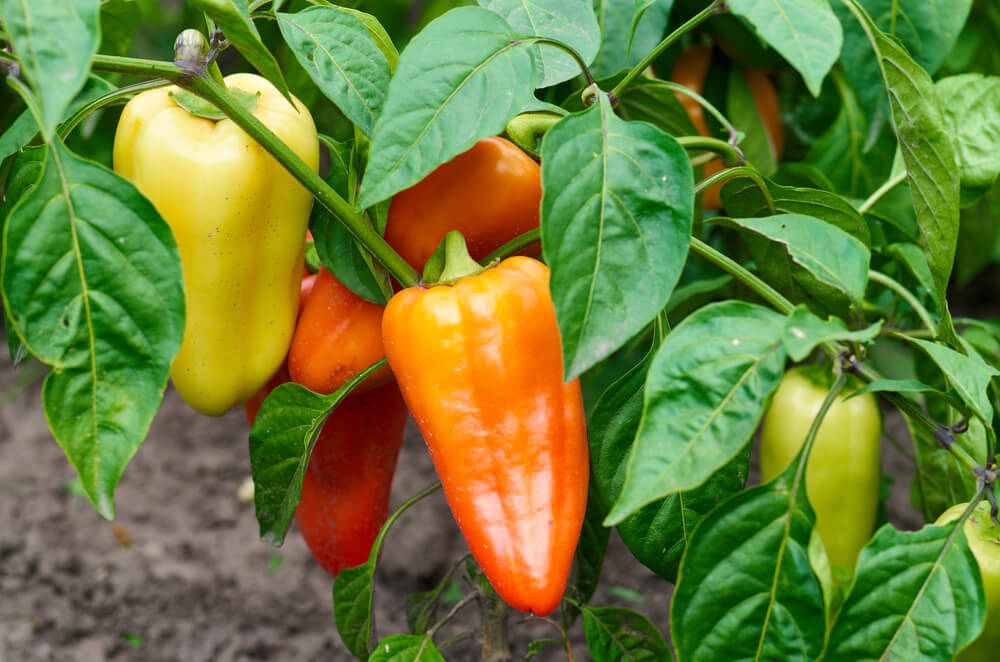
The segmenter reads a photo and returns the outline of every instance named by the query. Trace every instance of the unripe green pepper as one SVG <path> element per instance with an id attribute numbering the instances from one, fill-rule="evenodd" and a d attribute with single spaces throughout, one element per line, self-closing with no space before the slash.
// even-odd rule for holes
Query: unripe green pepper
<path id="1" fill-rule="evenodd" d="M 858 386 L 854 384 L 839 395 L 829 409 L 817 433 L 806 469 L 807 496 L 816 516 L 816 529 L 824 544 L 831 567 L 839 566 L 853 573 L 858 554 L 873 534 L 879 502 L 881 416 L 874 396 L 868 393 L 852 398 L 846 398 Z M 763 422 L 760 457 L 762 482 L 773 480 L 788 467 L 803 445 L 810 427 L 832 385 L 832 377 L 828 369 L 817 365 L 790 368 L 778 388 Z"/>
<path id="2" fill-rule="evenodd" d="M 1000 658 L 1000 528 L 990 519 L 990 502 L 982 501 L 965 522 L 964 531 L 970 548 L 978 563 L 987 602 L 987 616 L 983 631 L 974 642 L 955 657 L 955 662 L 994 662 Z M 958 504 L 945 511 L 936 522 L 937 525 L 944 525 L 958 520 L 969 504 Z"/>

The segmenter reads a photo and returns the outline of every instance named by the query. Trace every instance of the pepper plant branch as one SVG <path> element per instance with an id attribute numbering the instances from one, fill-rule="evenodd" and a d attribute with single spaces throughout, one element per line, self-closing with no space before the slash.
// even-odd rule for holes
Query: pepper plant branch
<path id="1" fill-rule="evenodd" d="M 727 11 L 726 0 L 714 0 L 711 4 L 680 26 L 658 44 L 647 56 L 628 72 L 624 78 L 614 87 L 610 94 L 613 99 L 619 97 L 623 90 L 649 66 L 659 55 L 673 44 L 679 38 L 696 27 L 716 13 Z"/>
<path id="2" fill-rule="evenodd" d="M 419 283 L 419 275 L 385 240 L 360 213 L 337 193 L 272 132 L 251 113 L 234 101 L 224 88 L 207 76 L 194 76 L 171 63 L 131 58 L 97 55 L 93 61 L 93 69 L 135 75 L 154 76 L 168 80 L 206 99 L 217 107 L 261 145 L 331 212 L 350 232 L 388 271 L 405 288 Z"/>
<path id="3" fill-rule="evenodd" d="M 691 89 L 683 85 L 670 81 L 660 81 L 660 85 L 680 94 L 690 97 L 696 101 L 725 128 L 729 136 L 729 143 L 732 145 L 737 145 L 739 141 L 739 133 L 733 124 L 710 102 L 698 93 Z"/>
<path id="4" fill-rule="evenodd" d="M 907 173 L 904 168 L 901 172 L 891 177 L 865 201 L 858 209 L 859 213 L 863 214 L 867 212 L 886 194 L 906 179 Z"/>
<path id="5" fill-rule="evenodd" d="M 160 79 L 137 83 L 118 88 L 99 97 L 86 104 L 78 110 L 59 126 L 59 135 L 61 139 L 65 140 L 82 120 L 95 111 L 106 106 L 114 104 L 129 97 L 138 92 L 165 86 L 167 82 Z"/>
<path id="6" fill-rule="evenodd" d="M 489 254 L 479 263 L 486 267 L 496 261 L 497 261 L 518 253 L 531 245 L 540 241 L 540 229 L 536 228 L 518 236 L 504 244 Z"/>
<path id="7" fill-rule="evenodd" d="M 693 136 L 685 136 L 676 138 L 677 143 L 687 150 L 705 150 L 714 152 L 720 155 L 724 164 L 729 167 L 746 165 L 746 159 L 742 151 L 739 147 L 733 144 L 713 137 Z"/>
<path id="8" fill-rule="evenodd" d="M 936 326 L 931 317 L 926 309 L 916 298 L 910 291 L 897 281 L 887 275 L 875 270 L 869 270 L 868 275 L 868 279 L 881 285 L 891 290 L 906 301 L 914 310 L 920 318 L 927 330 L 934 334 L 936 333 Z"/>
<path id="9" fill-rule="evenodd" d="M 847 373 L 840 365 L 836 363 L 836 380 L 824 399 L 818 412 L 812 421 L 802 448 L 802 457 L 796 471 L 796 484 L 800 484 L 807 465 L 814 441 L 825 416 L 846 383 Z"/>
<path id="10" fill-rule="evenodd" d="M 750 166 L 736 166 L 736 167 L 725 169 L 713 174 L 695 186 L 694 190 L 696 195 L 706 189 L 717 183 L 736 176 L 744 176 L 753 180 L 757 185 L 767 204 L 769 210 L 772 214 L 776 214 L 776 208 L 770 191 L 763 178 L 757 170 Z"/>
<path id="11" fill-rule="evenodd" d="M 595 82 L 586 62 L 578 52 L 566 43 L 552 38 L 542 37 L 531 37 L 523 41 L 532 41 L 537 44 L 553 46 L 563 51 L 571 56 L 579 66 L 588 86 L 593 85 Z"/>

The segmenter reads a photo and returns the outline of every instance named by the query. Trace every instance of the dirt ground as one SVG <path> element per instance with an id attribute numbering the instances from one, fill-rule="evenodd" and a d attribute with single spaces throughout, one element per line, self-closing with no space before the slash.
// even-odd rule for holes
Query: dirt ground
<path id="1" fill-rule="evenodd" d="M 331 662 L 351 660 L 334 629 L 330 578 L 313 562 L 300 536 L 294 530 L 279 550 L 259 540 L 252 506 L 237 500 L 238 486 L 249 473 L 247 426 L 240 410 L 214 420 L 192 412 L 171 389 L 145 441 L 126 471 L 116 493 L 116 520 L 108 523 L 71 487 L 75 473 L 48 431 L 41 405 L 38 364 L 13 370 L 5 358 L 0 369 L 0 531 L 0 662 L 68 662 L 139 661 L 230 662 L 256 660 Z M 405 596 L 432 587 L 467 549 L 439 492 L 407 512 L 389 535 L 377 574 L 376 621 L 381 635 L 405 631 Z M 642 567 L 614 537 L 594 605 L 623 605 L 646 614 L 667 636 L 669 584 Z M 410 425 L 393 489 L 394 506 L 434 480 L 433 468 L 417 431 Z M 889 508 L 896 525 L 913 529 L 921 520 L 908 504 L 908 481 L 896 480 Z M 516 615 L 511 624 L 516 659 L 523 659 L 527 641 L 555 634 L 544 622 L 519 623 Z M 911 473 L 908 460 L 886 444 L 885 469 L 896 476 Z M 438 640 L 474 626 L 477 608 L 470 604 Z M 465 641 L 445 650 L 447 660 L 478 660 L 473 644 Z M 588 660 L 580 622 L 572 629 L 575 659 Z M 565 660 L 565 654 L 552 649 L 535 660 Z"/>

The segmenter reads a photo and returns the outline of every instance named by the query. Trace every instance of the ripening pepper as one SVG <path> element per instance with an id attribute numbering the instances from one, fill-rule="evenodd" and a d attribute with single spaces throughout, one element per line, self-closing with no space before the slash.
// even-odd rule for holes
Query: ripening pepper
<path id="1" fill-rule="evenodd" d="M 589 462 L 581 392 L 578 379 L 564 385 L 560 337 L 550 293 L 548 267 L 530 257 L 512 257 L 492 268 L 449 285 L 408 288 L 396 294 L 386 307 L 382 325 L 386 355 L 412 415 L 423 434 L 450 507 L 475 558 L 500 596 L 514 608 L 544 616 L 559 606 L 582 526 L 587 497 Z"/>
<path id="2" fill-rule="evenodd" d="M 366 561 L 374 541 L 387 518 L 392 480 L 403 438 L 408 412 L 397 385 L 391 382 L 366 393 L 352 393 L 340 403 L 324 424 L 312 452 L 303 480 L 300 501 L 295 512 L 296 524 L 316 561 L 334 578 L 342 569 L 359 565 Z M 248 422 L 253 424 L 263 402 L 273 389 L 290 380 L 284 364 L 267 384 L 245 404 L 245 412 Z"/>
<path id="3" fill-rule="evenodd" d="M 312 290 L 306 301 L 294 333 L 288 357 L 288 367 L 292 380 L 318 393 L 329 394 L 337 390 L 358 373 L 385 356 L 381 334 L 381 324 L 384 307 L 370 302 L 355 294 L 323 267 L 318 273 Z M 377 371 L 356 387 L 354 392 L 358 393 L 370 390 L 391 380 L 393 373 L 386 367 Z"/>
<path id="4" fill-rule="evenodd" d="M 192 115 L 176 104 L 170 94 L 179 91 L 174 86 L 145 91 L 127 103 L 118 125 L 114 147 L 114 170 L 132 181 L 152 203 L 170 226 L 179 246 L 186 289 L 186 328 L 182 346 L 172 365 L 171 376 L 179 393 L 196 411 L 217 416 L 250 398 L 276 372 L 284 360 L 292 336 L 298 307 L 306 230 L 313 197 L 274 158 L 229 119 L 215 121 Z M 294 108 L 267 80 L 252 74 L 235 74 L 225 78 L 227 87 L 260 94 L 253 114 L 314 170 L 318 168 L 319 154 L 317 133 L 309 111 L 296 100 Z"/>
<path id="5" fill-rule="evenodd" d="M 413 268 L 421 271 L 448 231 L 460 231 L 466 239 L 468 250 L 473 259 L 480 260 L 510 240 L 539 226 L 540 203 L 542 194 L 540 166 L 510 141 L 498 136 L 479 140 L 472 148 L 439 167 L 417 184 L 395 195 L 391 203 L 384 238 Z"/>
<path id="6" fill-rule="evenodd" d="M 853 572 L 859 552 L 869 542 L 874 530 L 878 509 L 881 477 L 880 460 L 881 417 L 875 397 L 870 393 L 847 398 L 859 386 L 852 378 L 850 386 L 837 396 L 818 429 L 807 465 L 805 477 L 808 499 L 816 515 L 815 527 L 823 543 L 831 566 Z M 774 479 L 788 467 L 801 449 L 812 423 L 832 385 L 831 372 L 818 364 L 789 369 L 775 392 L 762 426 L 760 454 L 761 481 L 765 483 Z"/>
<path id="7" fill-rule="evenodd" d="M 981 501 L 964 524 L 964 531 L 969 545 L 979 567 L 987 604 L 987 615 L 983 630 L 975 641 L 955 657 L 955 662 L 990 662 L 995 661 L 1000 650 L 1000 528 L 993 523 L 990 517 L 990 505 L 988 501 Z M 968 504 L 964 503 L 951 507 L 941 515 L 935 524 L 944 525 L 958 520 L 964 512 Z"/>

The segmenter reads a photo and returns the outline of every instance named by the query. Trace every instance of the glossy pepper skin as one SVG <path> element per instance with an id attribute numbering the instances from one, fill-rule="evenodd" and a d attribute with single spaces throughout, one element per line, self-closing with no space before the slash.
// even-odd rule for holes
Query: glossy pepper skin
<path id="1" fill-rule="evenodd" d="M 186 289 L 186 324 L 184 340 L 170 372 L 178 392 L 196 411 L 217 416 L 250 398 L 278 369 L 286 355 L 295 324 L 303 265 L 304 244 L 312 197 L 288 172 L 231 120 L 212 121 L 189 114 L 168 95 L 177 88 L 169 87 L 142 92 L 127 104 L 120 119 L 114 145 L 114 169 L 137 186 L 170 225 L 179 246 Z M 225 79 L 227 86 L 261 94 L 253 113 L 315 171 L 319 161 L 318 138 L 309 110 L 296 101 L 295 109 L 266 79 L 250 74 L 234 74 Z"/>
<path id="2" fill-rule="evenodd" d="M 542 194 L 540 166 L 511 142 L 498 136 L 479 140 L 471 149 L 439 167 L 414 186 L 395 195 L 390 207 L 385 234 L 386 241 L 414 268 L 420 272 L 448 231 L 457 229 L 465 237 L 470 255 L 476 260 L 481 260 L 494 250 L 514 238 L 539 226 L 540 203 Z"/>
<path id="3" fill-rule="evenodd" d="M 879 501 L 881 416 L 874 396 L 869 393 L 845 400 L 856 384 L 839 394 L 829 409 L 817 433 L 806 469 L 807 496 L 816 516 L 816 529 L 822 539 L 831 566 L 840 566 L 853 573 L 858 554 L 873 534 Z M 811 425 L 832 385 L 829 370 L 817 364 L 789 369 L 775 393 L 763 423 L 760 453 L 761 480 L 765 483 L 771 481 L 787 468 L 803 445 Z"/>
<path id="4" fill-rule="evenodd" d="M 785 137 L 780 118 L 780 110 L 776 88 L 763 71 L 747 69 L 745 74 L 760 116 L 774 152 L 779 158 L 783 154 Z M 671 76 L 671 80 L 701 95 L 712 60 L 712 48 L 708 46 L 693 46 L 682 52 L 675 63 Z M 679 101 L 688 113 L 696 129 L 704 136 L 711 136 L 704 109 L 694 98 L 681 93 L 675 93 Z M 702 199 L 704 207 L 711 209 L 722 209 L 720 194 L 722 185 L 718 184 L 704 190 Z M 704 166 L 705 178 L 720 171 L 724 168 L 720 159 L 715 159 Z"/>
<path id="5" fill-rule="evenodd" d="M 352 392 L 327 419 L 314 447 L 303 481 L 300 501 L 295 512 L 296 523 L 314 558 L 334 578 L 342 569 L 363 564 L 368 558 L 374 541 L 387 518 L 392 480 L 403 438 L 408 412 L 397 385 L 393 382 L 361 394 Z M 252 425 L 263 401 L 273 389 L 290 380 L 284 366 L 262 390 L 245 404 L 247 420 Z"/>
<path id="6" fill-rule="evenodd" d="M 529 257 L 513 257 L 486 271 L 460 280 L 454 286 L 416 287 L 397 292 L 386 307 L 382 328 L 386 354 L 410 411 L 423 433 L 450 507 L 475 558 L 502 598 L 515 608 L 544 616 L 558 607 L 568 576 L 586 508 L 589 462 L 582 401 L 578 380 L 563 384 L 561 344 L 548 286 L 549 268 Z"/>
<path id="7" fill-rule="evenodd" d="M 973 554 L 979 566 L 987 603 L 987 616 L 983 631 L 975 641 L 955 657 L 955 662 L 995 662 L 1000 654 L 1000 528 L 995 525 L 990 518 L 990 506 L 988 501 L 983 501 L 978 505 L 964 525 L 964 531 Z M 936 522 L 937 525 L 944 525 L 958 520 L 969 504 L 954 505 L 942 514 Z"/>
<path id="8" fill-rule="evenodd" d="M 358 373 L 385 356 L 381 334 L 381 326 L 384 307 L 367 301 L 352 292 L 325 268 L 319 271 L 311 292 L 306 301 L 294 334 L 288 356 L 288 367 L 292 380 L 316 392 L 327 394 L 333 393 Z M 373 374 L 355 389 L 355 394 L 366 391 L 392 380 L 392 372 L 386 367 Z"/>

